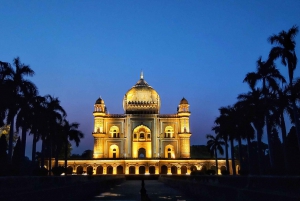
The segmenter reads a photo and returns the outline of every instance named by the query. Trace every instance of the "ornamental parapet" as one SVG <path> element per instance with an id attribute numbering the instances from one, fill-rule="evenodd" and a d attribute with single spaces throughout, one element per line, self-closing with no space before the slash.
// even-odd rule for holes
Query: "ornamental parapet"
<path id="1" fill-rule="evenodd" d="M 124 118 L 127 116 L 123 114 L 108 114 L 104 117 L 109 118 Z"/>
<path id="2" fill-rule="evenodd" d="M 178 136 L 181 138 L 188 138 L 192 135 L 189 131 L 189 133 L 185 132 L 187 133 L 178 133 Z"/>
<path id="3" fill-rule="evenodd" d="M 186 112 L 178 112 L 178 116 L 181 117 L 189 117 L 191 114 L 191 112 L 190 112 L 184 111 Z"/>
<path id="4" fill-rule="evenodd" d="M 178 115 L 176 114 L 161 114 L 157 116 L 160 118 L 178 118 Z"/>
<path id="5" fill-rule="evenodd" d="M 96 137 L 103 138 L 107 135 L 104 133 L 93 133 L 93 137 Z"/>

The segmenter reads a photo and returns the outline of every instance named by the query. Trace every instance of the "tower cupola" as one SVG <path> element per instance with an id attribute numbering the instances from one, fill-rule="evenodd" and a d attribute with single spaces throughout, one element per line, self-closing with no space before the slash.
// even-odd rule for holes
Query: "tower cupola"
<path id="1" fill-rule="evenodd" d="M 179 105 L 178 108 L 177 112 L 180 113 L 189 113 L 190 112 L 189 109 L 189 105 L 187 100 L 183 97 L 181 100 Z"/>
<path id="2" fill-rule="evenodd" d="M 100 96 L 96 101 L 94 107 L 94 112 L 102 113 L 106 113 L 106 109 L 104 101 Z"/>

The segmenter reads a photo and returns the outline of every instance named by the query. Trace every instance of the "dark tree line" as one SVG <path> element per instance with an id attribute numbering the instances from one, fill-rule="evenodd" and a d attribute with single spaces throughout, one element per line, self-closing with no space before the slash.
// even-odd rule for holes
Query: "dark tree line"
<path id="1" fill-rule="evenodd" d="M 1 174 L 12 174 L 16 175 L 29 174 L 24 172 L 26 160 L 25 154 L 26 146 L 26 139 L 27 135 L 32 135 L 33 140 L 32 151 L 32 160 L 31 169 L 37 168 L 43 168 L 45 160 L 49 159 L 49 164 L 48 170 L 52 169 L 50 160 L 53 156 L 55 159 L 55 166 L 58 166 L 58 157 L 63 151 L 65 160 L 65 167 L 67 163 L 68 151 L 70 147 L 70 141 L 74 141 L 77 147 L 84 135 L 79 129 L 79 123 L 70 123 L 66 120 L 67 115 L 60 103 L 59 99 L 50 95 L 40 96 L 36 85 L 27 78 L 34 76 L 34 72 L 28 65 L 21 63 L 19 56 L 13 60 L 13 66 L 9 63 L 0 61 L 0 127 L 4 126 L 9 127 L 8 143 L 4 143 L 4 133 L 1 137 L 0 144 L 0 157 L 1 165 L 4 170 Z M 42 141 L 42 147 L 39 156 L 41 162 L 40 167 L 37 166 L 37 154 L 36 145 L 38 141 Z M 14 136 L 20 130 L 21 134 L 18 138 L 14 147 Z"/>
<path id="2" fill-rule="evenodd" d="M 295 50 L 296 43 L 295 38 L 298 32 L 298 27 L 294 26 L 287 31 L 282 31 L 269 37 L 268 40 L 272 46 L 267 59 L 265 60 L 260 56 L 256 62 L 256 70 L 252 72 L 247 73 L 243 82 L 248 84 L 250 91 L 238 95 L 236 103 L 219 109 L 220 114 L 215 120 L 213 130 L 216 136 L 215 147 L 220 143 L 224 143 L 227 170 L 229 170 L 228 148 L 230 144 L 230 152 L 233 159 L 239 159 L 240 163 L 240 173 L 261 174 L 299 174 L 300 164 L 295 162 L 300 160 L 300 121 L 299 117 L 300 105 L 300 79 L 293 76 L 297 65 L 297 58 Z M 280 72 L 276 65 L 278 59 L 283 66 L 287 67 L 288 73 L 288 82 Z M 288 136 L 286 129 L 286 122 L 289 121 L 293 126 Z M 262 143 L 262 137 L 265 131 L 267 136 L 267 144 Z M 212 135 L 208 135 L 208 145 L 212 150 L 211 139 Z M 234 162 L 232 159 L 232 166 L 233 174 L 237 174 Z M 242 143 L 242 140 L 246 140 L 247 144 L 245 147 Z M 234 147 L 235 140 L 239 146 Z M 281 142 L 279 138 L 279 132 L 281 132 Z M 292 145 L 290 140 L 292 137 L 294 140 Z M 293 148 L 289 147 L 293 145 Z"/>

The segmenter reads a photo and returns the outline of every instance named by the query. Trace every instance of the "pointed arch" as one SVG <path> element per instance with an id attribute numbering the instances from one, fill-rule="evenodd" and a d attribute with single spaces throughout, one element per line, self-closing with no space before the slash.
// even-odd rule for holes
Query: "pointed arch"
<path id="1" fill-rule="evenodd" d="M 173 138 L 174 136 L 174 128 L 171 126 L 166 126 L 165 129 L 165 138 Z"/>
<path id="2" fill-rule="evenodd" d="M 114 144 L 115 145 L 111 145 L 109 149 L 109 158 L 119 158 L 120 157 L 119 148 L 118 146 Z"/>
<path id="3" fill-rule="evenodd" d="M 120 130 L 118 126 L 111 126 L 109 132 L 109 136 L 112 138 L 119 138 L 120 136 Z"/>
<path id="4" fill-rule="evenodd" d="M 175 150 L 173 145 L 169 144 L 170 145 L 165 146 L 165 158 L 172 159 L 170 158 L 175 158 Z"/>
<path id="5" fill-rule="evenodd" d="M 151 132 L 150 128 L 146 127 L 148 126 L 142 125 L 140 125 L 136 127 L 133 131 L 133 141 L 151 141 Z"/>

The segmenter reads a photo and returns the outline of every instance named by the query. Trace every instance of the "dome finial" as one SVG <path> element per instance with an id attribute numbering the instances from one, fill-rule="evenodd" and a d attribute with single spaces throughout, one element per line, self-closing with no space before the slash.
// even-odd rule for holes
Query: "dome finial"
<path id="1" fill-rule="evenodd" d="M 141 72 L 140 79 L 144 79 L 143 73 L 142 69 Z"/>

